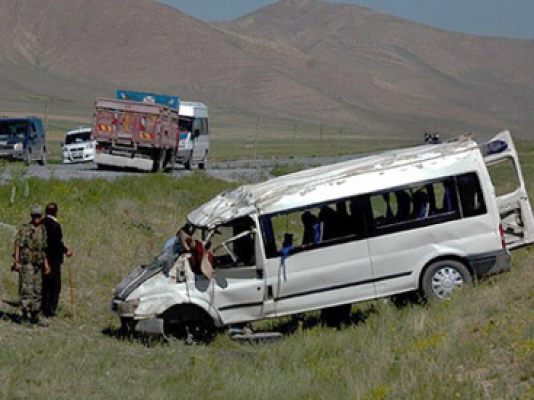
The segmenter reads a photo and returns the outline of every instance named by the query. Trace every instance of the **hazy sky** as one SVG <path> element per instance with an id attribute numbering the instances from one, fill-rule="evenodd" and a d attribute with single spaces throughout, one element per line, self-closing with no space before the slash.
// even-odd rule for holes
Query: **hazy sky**
<path id="1" fill-rule="evenodd" d="M 448 30 L 456 31 L 479 35 L 500 36 L 534 39 L 534 0 L 322 0 L 330 2 L 361 5 L 370 8 L 375 9 L 413 21 Z M 242 16 L 258 9 L 277 2 L 276 0 L 158 0 L 176 8 L 183 12 L 201 20 L 208 21 L 229 20 Z"/>

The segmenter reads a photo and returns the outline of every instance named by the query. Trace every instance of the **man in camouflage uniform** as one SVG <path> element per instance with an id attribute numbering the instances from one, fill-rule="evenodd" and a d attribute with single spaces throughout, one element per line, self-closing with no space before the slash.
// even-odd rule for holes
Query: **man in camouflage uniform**
<path id="1" fill-rule="evenodd" d="M 39 320 L 39 314 L 41 306 L 42 278 L 43 273 L 48 274 L 50 269 L 45 252 L 47 244 L 47 238 L 46 231 L 41 223 L 43 219 L 43 211 L 41 207 L 35 206 L 31 212 L 31 222 L 24 225 L 19 229 L 15 241 L 15 270 L 20 272 L 22 284 L 20 290 L 20 295 L 22 306 L 22 315 L 23 321 L 42 326 L 47 326 L 47 324 Z"/>

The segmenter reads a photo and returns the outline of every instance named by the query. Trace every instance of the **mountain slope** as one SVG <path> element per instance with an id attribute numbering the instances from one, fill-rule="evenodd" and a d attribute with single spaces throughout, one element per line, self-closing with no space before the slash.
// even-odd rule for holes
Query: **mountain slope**
<path id="1" fill-rule="evenodd" d="M 403 121 L 404 115 L 443 120 L 447 125 L 469 123 L 479 126 L 495 127 L 500 124 L 509 125 L 529 114 L 533 99 L 534 87 L 534 76 L 531 72 L 531 66 L 534 61 L 534 41 L 484 38 L 442 31 L 412 23 L 361 7 L 324 3 L 312 0 L 286 0 L 232 22 L 217 24 L 223 29 L 245 38 L 261 41 L 265 47 L 274 48 L 273 44 L 284 43 L 283 53 L 288 53 L 288 47 L 293 49 L 292 53 L 308 59 L 308 69 L 302 70 L 307 82 L 313 82 L 313 75 L 319 73 L 325 79 L 314 80 L 325 94 L 341 100 L 339 105 L 356 106 L 370 111 L 382 111 Z M 259 57 L 272 55 L 260 50 L 254 54 Z"/>
<path id="2" fill-rule="evenodd" d="M 530 110 L 534 104 L 534 75 L 529 71 L 534 59 L 534 41 L 475 37 L 433 29 L 360 7 L 307 0 L 285 0 L 231 22 L 206 24 L 167 6 L 148 0 L 123 1 L 119 0 L 49 0 L 45 3 L 34 0 L 0 0 L 0 86 L 2 90 L 0 105 L 4 110 L 42 107 L 44 101 L 66 114 L 90 115 L 92 100 L 97 96 L 112 96 L 117 87 L 170 93 L 207 102 L 213 111 L 226 114 L 263 115 L 355 127 L 363 132 L 407 133 L 433 129 L 460 132 L 497 130 L 505 127 L 517 130 L 525 135 L 533 121 Z"/>

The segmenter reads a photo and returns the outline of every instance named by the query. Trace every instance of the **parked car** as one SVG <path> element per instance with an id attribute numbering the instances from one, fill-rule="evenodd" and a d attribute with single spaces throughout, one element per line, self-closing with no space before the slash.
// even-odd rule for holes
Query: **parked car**
<path id="1" fill-rule="evenodd" d="M 22 160 L 29 164 L 33 161 L 37 161 L 42 165 L 46 164 L 46 136 L 44 126 L 41 119 L 33 116 L 28 117 L 6 118 L 0 118 L 0 158 L 11 160 Z"/>
<path id="2" fill-rule="evenodd" d="M 91 137 L 92 128 L 88 127 L 80 127 L 80 128 L 68 131 L 66 134 L 62 152 L 62 163 L 76 163 L 93 161 L 95 153 L 96 143 Z"/>

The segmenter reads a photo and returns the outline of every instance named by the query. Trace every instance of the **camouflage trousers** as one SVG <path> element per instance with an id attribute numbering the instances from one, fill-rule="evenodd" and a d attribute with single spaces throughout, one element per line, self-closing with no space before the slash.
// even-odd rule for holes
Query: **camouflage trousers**
<path id="1" fill-rule="evenodd" d="M 20 292 L 20 298 L 23 311 L 37 312 L 41 309 L 42 291 L 42 277 L 44 266 L 38 265 L 26 264 L 21 266 L 21 283 L 19 288 Z"/>

